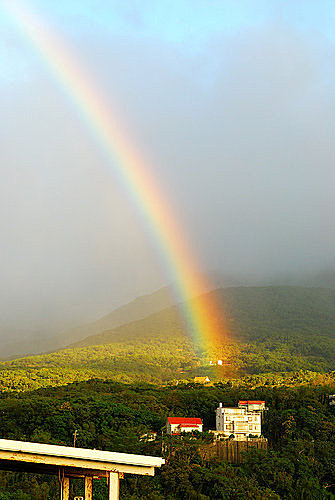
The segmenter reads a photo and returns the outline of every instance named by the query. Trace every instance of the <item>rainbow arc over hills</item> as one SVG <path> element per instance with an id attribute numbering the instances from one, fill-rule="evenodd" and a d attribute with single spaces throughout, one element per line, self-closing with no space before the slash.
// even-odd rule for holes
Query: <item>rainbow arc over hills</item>
<path id="1" fill-rule="evenodd" d="M 21 34 L 44 62 L 56 81 L 67 95 L 80 116 L 86 123 L 94 138 L 109 160 L 109 172 L 116 177 L 129 197 L 135 204 L 146 224 L 149 225 L 151 237 L 158 248 L 175 288 L 187 329 L 195 347 L 200 352 L 209 351 L 224 340 L 225 332 L 221 309 L 213 297 L 213 293 L 203 293 L 211 288 L 200 271 L 195 253 L 190 247 L 185 237 L 185 232 L 178 223 L 178 219 L 153 174 L 153 169 L 143 157 L 133 141 L 122 127 L 122 118 L 113 112 L 103 93 L 88 71 L 79 64 L 78 59 L 71 52 L 71 48 L 57 32 L 40 15 L 32 11 L 27 2 L 12 0 L 4 0 L 3 5 Z"/>

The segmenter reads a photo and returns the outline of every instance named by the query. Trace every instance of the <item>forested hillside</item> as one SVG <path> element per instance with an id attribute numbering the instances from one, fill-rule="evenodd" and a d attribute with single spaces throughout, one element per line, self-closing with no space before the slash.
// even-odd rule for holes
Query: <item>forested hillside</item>
<path id="1" fill-rule="evenodd" d="M 77 446 L 117 451 L 164 456 L 167 464 L 152 477 L 133 477 L 126 475 L 120 486 L 122 500 L 152 499 L 159 500 L 262 499 L 268 498 L 294 500 L 333 499 L 335 494 L 334 452 L 335 426 L 335 415 L 327 400 L 327 394 L 335 392 L 334 374 L 325 376 L 299 373 L 300 387 L 253 387 L 254 381 L 240 382 L 236 385 L 219 383 L 212 387 L 203 387 L 192 384 L 164 387 L 145 384 L 126 385 L 113 382 L 93 380 L 85 383 L 77 383 L 64 387 L 43 389 L 33 392 L 3 395 L 0 399 L 0 422 L 2 438 L 16 439 L 67 445 L 73 445 L 73 433 L 77 429 Z M 246 453 L 244 463 L 238 465 L 204 457 L 201 451 L 212 438 L 206 432 L 196 439 L 168 438 L 161 434 L 168 416 L 191 416 L 203 418 L 205 431 L 215 427 L 215 409 L 220 401 L 226 406 L 235 406 L 239 399 L 263 399 L 269 409 L 264 415 L 263 434 L 269 441 L 269 452 L 255 451 Z M 0 500 L 56 500 L 59 496 L 58 478 L 45 476 L 17 474 L 0 472 Z M 105 480 L 94 481 L 94 500 L 103 500 L 108 497 Z M 83 495 L 82 480 L 72 482 L 72 495 Z M 139 438 L 150 431 L 157 431 L 158 441 L 148 442 Z"/>
<path id="2" fill-rule="evenodd" d="M 300 369 L 323 372 L 334 370 L 335 363 L 335 290 L 293 287 L 240 287 L 218 290 L 210 293 L 219 295 L 226 326 L 224 334 L 225 341 L 210 351 L 198 355 L 185 329 L 183 320 L 177 307 L 168 308 L 147 317 L 85 339 L 69 348 L 48 354 L 28 357 L 0 363 L 0 387 L 2 391 L 24 390 L 95 378 L 111 379 L 129 383 L 140 380 L 155 383 L 189 380 L 198 375 L 209 375 L 212 380 L 222 380 L 254 374 L 296 371 Z M 210 366 L 210 361 L 215 362 L 218 358 L 223 360 L 223 366 Z"/>

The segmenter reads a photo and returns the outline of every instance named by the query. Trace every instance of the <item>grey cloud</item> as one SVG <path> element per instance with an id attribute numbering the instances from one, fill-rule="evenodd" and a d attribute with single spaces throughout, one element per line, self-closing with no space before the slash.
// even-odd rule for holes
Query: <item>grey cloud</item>
<path id="1" fill-rule="evenodd" d="M 128 123 L 131 135 L 152 163 L 155 174 L 163 186 L 193 248 L 197 249 L 202 269 L 217 269 L 225 273 L 253 276 L 288 275 L 292 272 L 311 273 L 320 268 L 334 265 L 335 235 L 333 222 L 334 204 L 334 75 L 332 70 L 335 60 L 332 46 L 320 35 L 301 32 L 287 26 L 272 24 L 232 36 L 215 37 L 202 53 L 187 53 L 179 47 L 146 40 L 113 38 L 81 40 L 82 56 Z M 1 98 L 1 207 L 0 216 L 2 277 L 0 295 L 4 311 L 2 325 L 3 335 L 26 328 L 49 334 L 59 328 L 93 319 L 134 296 L 153 290 L 173 278 L 164 274 L 164 264 L 156 250 L 153 236 L 135 212 L 133 204 L 113 175 L 113 169 L 68 101 L 52 80 L 41 75 L 19 89 L 4 88 Z"/>

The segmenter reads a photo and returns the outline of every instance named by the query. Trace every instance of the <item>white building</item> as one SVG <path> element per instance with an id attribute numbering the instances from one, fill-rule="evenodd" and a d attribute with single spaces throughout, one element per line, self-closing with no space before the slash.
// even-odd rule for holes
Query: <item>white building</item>
<path id="1" fill-rule="evenodd" d="M 166 425 L 167 430 L 167 434 L 179 434 L 182 432 L 188 432 L 197 431 L 202 432 L 203 428 L 202 420 L 199 418 L 195 418 L 173 417 L 168 417 Z"/>
<path id="2" fill-rule="evenodd" d="M 245 440 L 250 435 L 259 437 L 261 434 L 261 421 L 262 413 L 265 409 L 265 401 L 239 401 L 238 407 L 223 407 L 221 402 L 216 410 L 216 431 L 225 436 L 226 437 L 233 435 L 236 440 Z"/>

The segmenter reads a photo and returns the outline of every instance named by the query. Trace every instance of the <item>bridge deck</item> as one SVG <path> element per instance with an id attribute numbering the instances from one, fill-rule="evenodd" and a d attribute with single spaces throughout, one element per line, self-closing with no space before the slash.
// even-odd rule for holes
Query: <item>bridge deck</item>
<path id="1" fill-rule="evenodd" d="M 61 499 L 69 500 L 69 477 L 85 477 L 85 500 L 92 500 L 92 477 L 107 477 L 109 481 L 109 499 L 118 499 L 119 479 L 126 473 L 145 475 L 154 475 L 155 467 L 159 467 L 164 464 L 164 459 L 156 457 L 87 449 L 36 443 L 0 439 L 0 469 L 5 470 L 52 474 L 57 474 L 61 482 Z"/>

